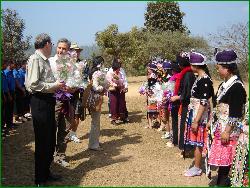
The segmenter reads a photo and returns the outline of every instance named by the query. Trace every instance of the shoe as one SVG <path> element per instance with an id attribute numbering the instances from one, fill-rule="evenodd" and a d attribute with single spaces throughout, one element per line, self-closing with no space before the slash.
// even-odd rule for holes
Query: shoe
<path id="1" fill-rule="evenodd" d="M 31 118 L 33 116 L 29 113 L 27 113 L 23 116 L 26 118 Z"/>
<path id="2" fill-rule="evenodd" d="M 16 118 L 12 121 L 16 124 L 21 124 L 22 122 L 23 124 L 22 119 L 18 118 Z"/>
<path id="3" fill-rule="evenodd" d="M 100 147 L 96 148 L 89 148 L 89 150 L 98 151 L 103 151 L 104 149 Z"/>
<path id="4" fill-rule="evenodd" d="M 46 182 L 38 182 L 40 183 L 35 183 L 36 187 L 47 187 L 47 186 Z"/>
<path id="5" fill-rule="evenodd" d="M 112 120 L 111 123 L 113 125 L 117 125 L 119 124 L 115 121 L 117 120 Z"/>
<path id="6" fill-rule="evenodd" d="M 60 181 L 62 178 L 62 176 L 55 174 L 50 173 L 48 177 L 47 181 Z"/>
<path id="7" fill-rule="evenodd" d="M 72 131 L 68 134 L 67 139 L 76 143 L 81 143 L 80 139 L 78 138 L 75 132 Z"/>
<path id="8" fill-rule="evenodd" d="M 123 123 L 129 123 L 129 119 L 127 118 L 123 120 Z"/>
<path id="9" fill-rule="evenodd" d="M 71 165 L 63 159 L 59 159 L 55 161 L 53 161 L 63 167 L 68 167 Z"/>
<path id="10" fill-rule="evenodd" d="M 18 117 L 18 121 L 21 121 L 23 123 L 27 121 L 28 121 L 27 118 L 26 119 L 23 115 L 22 117 Z"/>
<path id="11" fill-rule="evenodd" d="M 186 174 L 185 172 L 184 176 L 189 177 L 200 176 L 202 174 L 202 170 L 201 169 L 194 166 L 195 167 L 193 167 L 186 171 Z"/>
<path id="12" fill-rule="evenodd" d="M 167 132 L 160 138 L 165 139 L 170 139 L 171 137 L 170 133 L 168 132 Z"/>
<path id="13" fill-rule="evenodd" d="M 71 141 L 72 141 L 76 143 L 81 143 L 80 139 L 75 135 L 72 135 L 71 137 Z"/>

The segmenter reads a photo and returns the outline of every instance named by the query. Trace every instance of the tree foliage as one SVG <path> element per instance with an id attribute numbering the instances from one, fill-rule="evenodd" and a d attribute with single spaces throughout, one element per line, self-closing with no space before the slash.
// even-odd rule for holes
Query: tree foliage
<path id="1" fill-rule="evenodd" d="M 20 18 L 18 14 L 15 10 L 7 9 L 6 10 L 2 10 L 1 20 L 2 36 L 2 48 L 1 46 L 2 59 L 6 60 L 7 61 L 21 61 L 26 59 L 25 51 L 30 48 L 30 42 L 31 36 L 24 38 L 23 33 L 25 26 L 24 20 Z"/>
<path id="2" fill-rule="evenodd" d="M 164 2 L 159 1 L 155 2 L 151 2 L 147 4 L 147 10 L 145 14 L 145 22 L 144 24 L 148 31 L 177 31 L 184 32 L 188 29 L 183 24 L 183 18 L 185 14 L 184 13 L 180 11 L 179 4 L 176 2 L 168 1 L 170 2 Z"/>
<path id="3" fill-rule="evenodd" d="M 183 50 L 189 51 L 194 48 L 200 51 L 205 51 L 208 49 L 208 45 L 206 41 L 202 38 L 194 37 L 189 36 L 187 33 L 183 33 L 178 31 L 173 32 L 169 31 L 159 32 L 154 32 L 148 31 L 142 28 L 133 27 L 129 32 L 124 33 L 120 33 L 117 25 L 112 25 L 100 33 L 99 31 L 96 36 L 96 41 L 107 63 L 106 66 L 111 66 L 111 61 L 114 56 L 119 56 L 122 61 L 124 66 L 129 74 L 134 75 L 145 75 L 146 67 L 147 63 L 154 57 L 160 56 L 169 60 L 175 60 L 176 54 Z"/>
<path id="4" fill-rule="evenodd" d="M 119 33 L 118 30 L 118 26 L 115 24 L 113 24 L 109 26 L 102 32 L 97 32 L 96 35 L 96 40 L 97 44 L 102 50 L 102 55 L 106 58 L 104 59 L 108 59 L 109 65 L 111 65 L 111 59 L 116 56 L 118 56 L 124 53 L 125 53 L 126 50 L 129 44 L 128 39 L 128 34 L 126 33 Z"/>
<path id="5" fill-rule="evenodd" d="M 218 47 L 222 49 L 233 49 L 236 51 L 238 58 L 239 67 L 241 74 L 244 79 L 248 79 L 248 72 L 249 68 L 248 64 L 249 58 L 249 35 L 248 33 L 249 23 L 238 23 L 231 25 L 231 26 L 219 29 L 218 33 L 216 34 L 210 34 L 210 38 L 213 43 L 212 45 Z"/>

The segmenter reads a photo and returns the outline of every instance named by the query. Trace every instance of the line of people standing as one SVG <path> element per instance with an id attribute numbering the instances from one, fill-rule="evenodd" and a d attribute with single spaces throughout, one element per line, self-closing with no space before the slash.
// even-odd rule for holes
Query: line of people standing
<path id="1" fill-rule="evenodd" d="M 1 118 L 2 132 L 2 136 L 8 135 L 9 131 L 19 126 L 17 125 L 24 122 L 31 118 L 29 102 L 30 98 L 29 94 L 25 88 L 24 84 L 26 69 L 26 61 L 18 62 L 14 62 L 12 61 L 8 62 L 3 59 L 2 66 L 1 79 L 2 85 L 2 104 L 1 102 L 2 110 Z"/>
<path id="2" fill-rule="evenodd" d="M 168 99 L 171 104 L 171 108 L 167 108 L 171 114 L 172 122 L 172 135 L 171 135 L 168 130 L 161 138 L 168 139 L 172 136 L 171 142 L 167 142 L 168 147 L 178 146 L 181 152 L 181 156 L 185 157 L 188 151 L 194 151 L 194 166 L 187 170 L 184 175 L 188 177 L 198 176 L 202 174 L 202 155 L 207 154 L 206 170 L 213 166 L 219 167 L 217 185 L 222 186 L 230 186 L 229 174 L 235 155 L 235 150 L 239 136 L 243 132 L 243 128 L 239 126 L 243 120 L 246 101 L 246 92 L 236 64 L 237 54 L 232 50 L 223 50 L 215 53 L 216 68 L 219 75 L 224 81 L 220 84 L 216 95 L 214 94 L 213 83 L 207 67 L 207 62 L 206 58 L 203 54 L 195 52 L 182 52 L 177 56 L 176 61 L 169 66 L 169 69 L 176 70 L 175 63 L 180 67 L 179 73 L 171 75 L 167 82 L 175 81 L 174 88 L 172 92 L 173 96 Z M 164 105 L 164 98 L 163 96 L 161 105 L 157 106 L 157 101 L 152 93 L 160 93 L 157 89 L 157 83 L 167 84 L 162 81 L 166 75 L 163 78 L 159 73 L 159 65 L 149 64 L 148 91 L 148 108 L 149 120 L 158 118 L 162 126 L 162 118 L 160 110 Z M 194 72 L 197 76 L 195 78 Z"/>

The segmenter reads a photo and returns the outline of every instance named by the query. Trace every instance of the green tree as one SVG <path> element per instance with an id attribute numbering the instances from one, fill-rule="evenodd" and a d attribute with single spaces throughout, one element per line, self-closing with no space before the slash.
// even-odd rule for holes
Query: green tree
<path id="1" fill-rule="evenodd" d="M 111 65 L 111 61 L 114 57 L 119 56 L 124 53 L 126 49 L 129 44 L 128 38 L 129 38 L 127 33 L 119 33 L 118 30 L 118 26 L 115 24 L 111 24 L 113 25 L 108 26 L 108 28 L 101 32 L 97 32 L 96 35 L 96 40 L 97 44 L 100 48 L 102 51 L 102 55 L 103 55 L 106 62 L 110 62 L 107 64 Z"/>
<path id="2" fill-rule="evenodd" d="M 183 18 L 185 14 L 184 13 L 180 11 L 179 4 L 176 2 L 162 2 L 159 1 L 155 2 L 151 2 L 147 4 L 147 10 L 145 14 L 145 22 L 144 24 L 148 31 L 178 31 L 183 32 L 187 31 L 187 27 L 183 25 Z"/>
<path id="3" fill-rule="evenodd" d="M 15 10 L 7 9 L 6 10 L 2 10 L 1 18 L 2 38 L 2 44 L 1 51 L 2 59 L 9 61 L 21 61 L 26 59 L 27 57 L 25 51 L 29 49 L 31 36 L 25 37 L 24 39 L 23 33 L 25 26 L 24 20 L 20 18 L 18 14 Z"/>
<path id="4" fill-rule="evenodd" d="M 189 51 L 192 49 L 203 52 L 206 52 L 209 47 L 206 40 L 202 38 L 196 37 L 192 37 L 185 33 L 178 31 L 170 32 L 172 31 L 152 32 L 148 31 L 142 28 L 133 27 L 130 32 L 122 33 L 118 33 L 118 26 L 111 25 L 106 29 L 102 32 L 100 32 L 96 35 L 96 39 L 97 43 L 101 50 L 101 53 L 104 57 L 106 62 L 110 62 L 106 65 L 111 65 L 111 60 L 114 56 L 118 55 L 121 59 L 126 70 L 129 75 L 146 75 L 146 67 L 152 57 L 159 56 L 166 59 L 171 60 L 175 60 L 176 54 L 183 50 L 185 51 Z"/>

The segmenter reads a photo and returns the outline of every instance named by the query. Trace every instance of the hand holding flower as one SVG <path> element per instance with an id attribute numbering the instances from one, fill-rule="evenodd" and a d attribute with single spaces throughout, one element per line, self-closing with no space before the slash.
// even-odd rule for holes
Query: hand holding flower
<path id="1" fill-rule="evenodd" d="M 227 144 L 229 142 L 230 134 L 229 132 L 223 131 L 221 134 L 221 140 L 222 144 Z"/>

